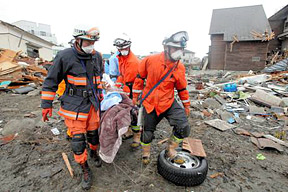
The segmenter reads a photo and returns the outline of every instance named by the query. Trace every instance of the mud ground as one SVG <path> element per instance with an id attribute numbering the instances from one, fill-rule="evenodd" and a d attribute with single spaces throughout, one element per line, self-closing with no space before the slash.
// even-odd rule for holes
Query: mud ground
<path id="1" fill-rule="evenodd" d="M 191 130 L 191 137 L 201 139 L 203 143 L 209 165 L 207 178 L 201 185 L 194 187 L 177 186 L 163 178 L 157 172 L 157 157 L 160 151 L 164 149 L 166 143 L 158 147 L 157 142 L 170 136 L 171 129 L 164 119 L 158 126 L 152 148 L 152 162 L 147 166 L 141 166 L 141 150 L 131 151 L 129 145 L 131 140 L 124 141 L 113 164 L 103 164 L 101 168 L 97 168 L 90 163 L 94 176 L 93 186 L 90 191 L 98 191 L 102 192 L 115 191 L 127 192 L 138 191 L 152 192 L 169 191 L 219 192 L 236 191 L 281 191 L 286 192 L 288 187 L 288 151 L 286 147 L 282 153 L 272 150 L 260 150 L 250 142 L 249 137 L 235 134 L 232 130 L 221 132 L 203 123 L 203 120 L 190 118 Z M 41 117 L 40 96 L 15 95 L 1 92 L 0 97 L 0 122 L 0 130 L 2 131 L 6 123 L 11 119 L 24 120 L 24 114 L 34 112 L 37 116 L 31 119 L 36 123 L 21 130 L 16 138 L 7 144 L 0 144 L 0 191 L 6 192 L 31 191 L 81 191 L 80 180 L 80 168 L 73 160 L 73 155 L 69 143 L 65 138 L 65 127 L 62 119 L 55 113 L 49 123 L 39 123 Z M 270 132 L 269 127 L 278 126 L 277 122 L 264 122 L 255 124 L 245 121 L 239 126 L 249 131 Z M 75 176 L 71 178 L 62 158 L 62 152 L 66 153 L 70 160 Z M 56 127 L 60 130 L 60 136 L 54 136 L 50 129 Z M 259 152 L 267 158 L 261 161 L 255 158 Z M 208 177 L 215 173 L 222 173 L 225 175 L 214 178 Z M 56 112 L 59 104 L 55 103 L 54 110 Z"/>

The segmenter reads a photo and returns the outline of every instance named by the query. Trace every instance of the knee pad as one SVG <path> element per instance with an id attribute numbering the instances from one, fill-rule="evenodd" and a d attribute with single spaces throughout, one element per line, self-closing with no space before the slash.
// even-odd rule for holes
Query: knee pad
<path id="1" fill-rule="evenodd" d="M 87 131 L 87 140 L 89 144 L 95 145 L 99 144 L 99 139 L 98 130 L 95 130 L 91 131 Z"/>
<path id="2" fill-rule="evenodd" d="M 141 135 L 141 142 L 146 144 L 151 143 L 154 138 L 154 135 L 152 131 L 143 131 Z"/>
<path id="3" fill-rule="evenodd" d="M 174 127 L 173 132 L 174 136 L 175 136 L 180 139 L 182 139 L 189 136 L 190 132 L 190 128 L 189 125 L 187 125 L 183 127 L 176 126 Z"/>
<path id="4" fill-rule="evenodd" d="M 84 152 L 86 148 L 85 135 L 83 134 L 77 134 L 73 135 L 71 143 L 72 151 L 75 153 L 73 154 L 80 155 Z"/>

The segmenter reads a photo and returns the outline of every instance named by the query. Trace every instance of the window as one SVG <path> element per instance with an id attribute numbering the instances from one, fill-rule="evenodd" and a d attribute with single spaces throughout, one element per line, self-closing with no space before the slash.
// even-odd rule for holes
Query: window
<path id="1" fill-rule="evenodd" d="M 46 36 L 46 32 L 42 31 L 40 31 L 40 36 Z"/>
<path id="2" fill-rule="evenodd" d="M 35 58 L 39 57 L 39 52 L 38 48 L 35 47 L 30 45 L 27 45 L 27 55 L 30 57 Z"/>
<path id="3" fill-rule="evenodd" d="M 260 57 L 252 57 L 252 62 L 259 62 L 260 61 Z"/>

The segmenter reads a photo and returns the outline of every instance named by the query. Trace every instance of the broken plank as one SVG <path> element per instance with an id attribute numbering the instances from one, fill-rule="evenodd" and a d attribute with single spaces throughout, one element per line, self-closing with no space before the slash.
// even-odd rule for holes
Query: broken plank
<path id="1" fill-rule="evenodd" d="M 74 174 L 73 176 L 73 170 L 71 166 L 67 155 L 63 152 L 62 155 L 63 159 L 65 163 L 72 178 L 73 178 Z"/>

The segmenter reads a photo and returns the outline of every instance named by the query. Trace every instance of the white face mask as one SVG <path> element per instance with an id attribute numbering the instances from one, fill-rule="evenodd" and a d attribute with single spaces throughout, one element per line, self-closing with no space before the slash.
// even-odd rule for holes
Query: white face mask
<path id="1" fill-rule="evenodd" d="M 128 50 L 119 51 L 121 52 L 121 55 L 126 56 L 130 53 L 129 52 Z"/>
<path id="2" fill-rule="evenodd" d="M 180 60 L 183 56 L 183 50 L 178 50 L 176 51 L 171 54 L 171 58 L 176 61 Z"/>
<path id="3" fill-rule="evenodd" d="M 91 46 L 84 47 L 82 46 L 83 51 L 87 54 L 91 54 L 92 53 L 94 49 L 94 45 L 89 45 Z"/>

